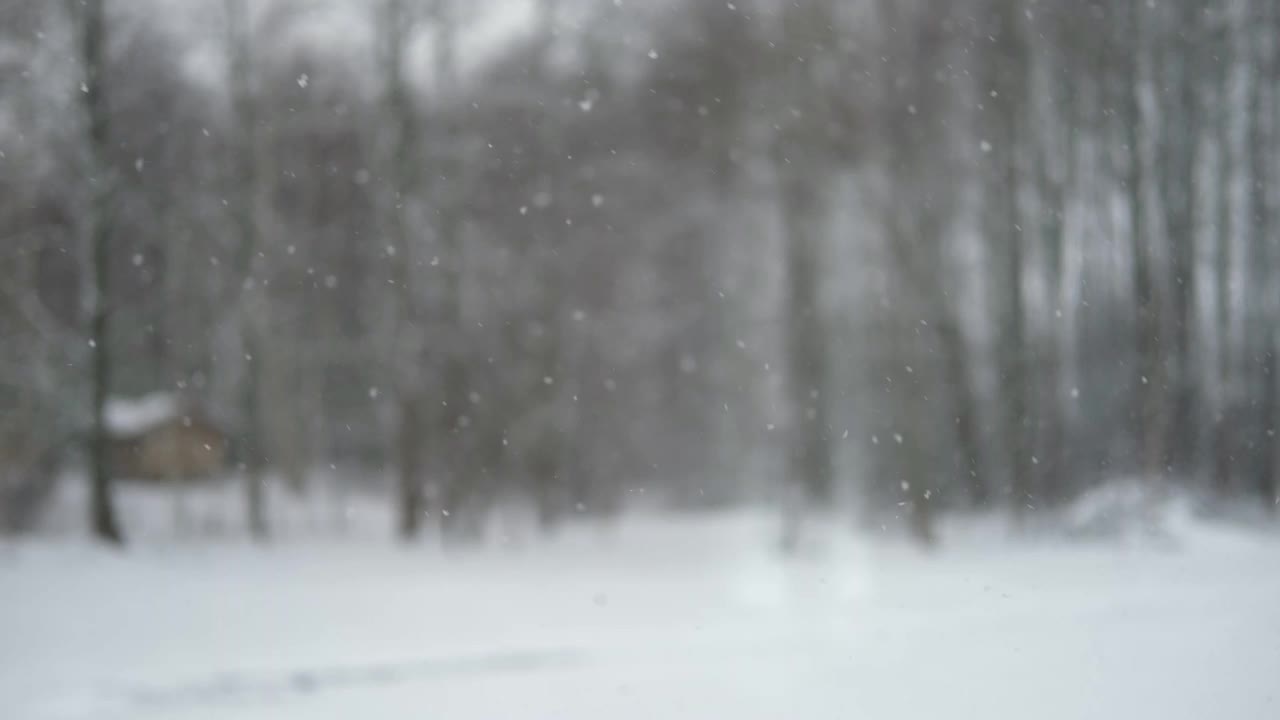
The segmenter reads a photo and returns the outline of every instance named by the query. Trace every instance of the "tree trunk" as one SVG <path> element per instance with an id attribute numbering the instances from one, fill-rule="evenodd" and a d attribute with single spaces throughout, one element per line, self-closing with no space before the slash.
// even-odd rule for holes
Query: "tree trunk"
<path id="1" fill-rule="evenodd" d="M 285 486 L 294 496 L 302 497 L 307 491 L 308 451 L 307 435 L 309 418 L 303 408 L 308 392 L 305 364 L 296 345 L 296 329 L 292 328 L 288 331 L 275 333 L 274 341 L 263 347 L 261 399 L 263 433 L 273 466 L 278 469 Z"/>
<path id="2" fill-rule="evenodd" d="M 1197 160 L 1201 131 L 1200 85 L 1205 79 L 1200 67 L 1204 38 L 1201 28 L 1202 8 L 1196 2 L 1180 2 L 1172 20 L 1182 29 L 1177 38 L 1165 42 L 1166 55 L 1161 64 L 1167 74 L 1163 86 L 1167 101 L 1163 114 L 1164 141 L 1161 156 L 1161 202 L 1171 254 L 1171 306 L 1170 371 L 1167 379 L 1170 387 L 1170 408 L 1164 443 L 1173 471 L 1188 476 L 1197 468 L 1197 448 L 1200 439 L 1196 421 L 1201 396 L 1196 380 L 1197 355 L 1195 341 L 1197 269 L 1195 251 L 1197 239 Z"/>
<path id="3" fill-rule="evenodd" d="M 236 131 L 240 142 L 236 166 L 233 209 L 240 237 L 237 259 L 237 269 L 242 280 L 238 321 L 245 364 L 241 396 L 245 510 L 248 530 L 255 540 L 262 541 L 268 537 L 262 431 L 261 384 L 262 352 L 267 326 L 265 315 L 269 311 L 261 263 L 260 240 L 257 213 L 259 170 L 262 150 L 259 146 L 252 83 L 252 30 L 247 0 L 227 0 L 230 63 L 229 74 Z"/>
<path id="4" fill-rule="evenodd" d="M 1268 392 L 1272 413 L 1271 435 L 1267 444 L 1271 451 L 1271 457 L 1261 482 L 1262 501 L 1268 504 L 1268 513 L 1276 514 L 1280 504 L 1280 444 L 1275 438 L 1280 432 L 1276 426 L 1280 421 L 1280 361 L 1277 357 L 1280 352 L 1280 330 L 1272 321 L 1269 347 L 1272 363 Z M 1280 225 L 1280 197 L 1276 197 L 1280 189 L 1280 89 L 1272 84 L 1263 110 L 1269 130 L 1265 147 L 1254 149 L 1263 157 L 1269 158 L 1263 185 L 1270 193 L 1268 201 L 1264 237 L 1274 234 Z M 1267 29 L 1271 64 L 1266 71 L 1268 77 L 1274 78 L 1280 75 L 1280 9 L 1267 4 L 1269 15 L 1263 27 Z M 1273 302 L 1271 311 L 1280 315 L 1280 244 L 1272 238 L 1269 246 L 1272 254 L 1268 266 L 1270 270 Z"/>
<path id="5" fill-rule="evenodd" d="M 1019 198 L 1022 175 L 1019 163 L 1028 81 L 1026 72 L 1027 56 L 1020 8 L 1007 0 L 994 0 L 991 32 L 995 43 L 987 61 L 986 80 L 992 99 L 989 104 L 994 142 L 986 141 L 987 181 L 984 224 L 988 239 L 993 245 L 993 255 L 1003 265 L 994 282 L 1003 293 L 1001 328 L 998 334 L 998 369 L 1003 392 L 1002 423 L 1005 450 L 1008 454 L 1010 506 L 1016 522 L 1020 523 L 1027 509 L 1034 501 L 1030 436 L 1028 425 L 1030 407 L 1027 385 L 1026 315 L 1023 294 L 1024 261 L 1023 257 L 1024 227 Z"/>
<path id="6" fill-rule="evenodd" d="M 89 329 L 91 353 L 91 424 L 88 440 L 90 480 L 90 525 L 93 535 L 108 543 L 121 544 L 124 538 L 115 514 L 110 458 L 110 441 L 104 413 L 111 381 L 111 362 L 109 353 L 110 279 L 114 177 L 108 166 L 107 151 L 109 140 L 108 111 L 103 84 L 107 44 L 103 0 L 86 0 L 83 5 L 83 23 L 81 45 L 84 78 L 83 97 L 88 133 L 89 174 L 91 195 L 86 227 L 88 271 L 91 278 L 89 298 Z"/>
<path id="7" fill-rule="evenodd" d="M 1056 307 L 1050 307 L 1049 330 L 1045 341 L 1040 433 L 1043 457 L 1040 464 L 1044 502 L 1057 502 L 1069 496 L 1073 482 L 1073 469 L 1069 464 L 1070 418 L 1065 399 L 1068 356 L 1074 351 L 1075 343 L 1061 319 L 1065 313 L 1060 307 L 1065 294 L 1064 287 L 1067 242 L 1065 223 L 1067 189 L 1074 178 L 1074 160 L 1069 158 L 1066 179 L 1048 181 L 1052 187 L 1048 189 L 1050 218 L 1046 230 L 1050 300 Z M 1065 151 L 1072 157 L 1076 151 L 1074 143 L 1068 140 Z"/>
<path id="8" fill-rule="evenodd" d="M 265 460 L 262 445 L 262 432 L 259 379 L 261 362 L 257 334 L 251 326 L 252 321 L 245 319 L 242 331 L 242 345 L 245 350 L 245 375 L 243 383 L 242 404 L 244 421 L 243 452 L 246 523 L 250 536 L 257 541 L 265 541 L 269 534 L 266 507 L 265 476 L 264 471 Z"/>
<path id="9" fill-rule="evenodd" d="M 417 398 L 405 396 L 400 399 L 397 445 L 398 451 L 398 532 L 402 540 L 413 540 L 419 532 L 423 510 L 423 491 L 420 468 L 422 453 L 421 445 L 423 437 L 422 408 Z"/>
<path id="10" fill-rule="evenodd" d="M 91 318 L 92 358 L 92 407 L 93 419 L 90 433 L 91 497 L 91 525 L 94 535 L 100 539 L 115 544 L 123 543 L 123 535 L 115 517 L 109 433 L 105 423 L 105 407 L 109 392 L 111 371 L 108 343 L 108 322 L 109 312 L 107 308 L 109 263 L 108 231 L 94 231 L 96 238 L 93 242 L 93 263 L 97 289 Z"/>
<path id="11" fill-rule="evenodd" d="M 420 316 L 413 274 L 414 253 L 407 226 L 407 203 L 417 187 L 417 120 L 403 73 L 405 47 L 414 22 L 406 15 L 403 0 L 386 0 L 379 18 L 383 36 L 384 110 L 389 128 L 389 142 L 382 160 L 389 179 L 380 207 L 394 254 L 391 265 L 391 278 L 396 300 L 396 313 L 388 344 L 390 372 L 398 403 L 396 438 L 397 484 L 396 503 L 397 531 L 402 540 L 413 540 L 419 532 L 423 515 L 422 444 L 426 441 L 428 429 L 424 417 L 426 406 L 419 377 L 422 360 Z"/>
<path id="12" fill-rule="evenodd" d="M 441 456 L 446 468 L 442 482 L 443 512 L 459 515 L 476 510 L 471 505 L 479 476 L 473 462 L 474 456 L 468 412 L 470 389 L 470 374 L 466 363 L 461 301 L 462 277 L 464 271 L 462 198 L 459 191 L 465 166 L 460 156 L 461 129 L 454 120 L 445 119 L 440 127 L 442 138 L 439 148 L 443 154 L 437 158 L 432 198 L 436 207 L 436 236 L 438 249 L 440 290 L 437 315 L 441 336 L 436 343 L 439 375 L 443 394 L 437 429 L 441 437 Z M 456 89 L 456 10 L 452 0 L 437 0 L 436 9 L 435 65 L 439 92 L 448 93 Z M 446 538 L 463 536 L 467 524 L 459 517 L 452 522 L 444 522 L 441 526 Z"/>
<path id="13" fill-rule="evenodd" d="M 1228 8 L 1219 46 L 1220 62 L 1219 117 L 1217 131 L 1219 169 L 1216 231 L 1218 248 L 1217 264 L 1218 356 L 1218 407 L 1214 437 L 1214 487 L 1221 499 L 1236 490 L 1239 459 L 1235 427 L 1241 416 L 1242 334 L 1238 329 L 1242 309 L 1235 298 L 1244 290 L 1235 282 L 1242 248 L 1239 242 L 1244 233 L 1242 225 L 1247 219 L 1238 206 L 1239 174 L 1243 172 L 1246 152 L 1236 124 L 1243 109 L 1238 105 L 1236 88 L 1241 71 L 1237 48 L 1238 22 Z"/>
<path id="14" fill-rule="evenodd" d="M 1019 518 L 1034 501 L 1034 490 L 1028 422 L 1030 407 L 1027 395 L 1027 351 L 1025 337 L 1025 312 L 1022 286 L 1023 262 L 1021 247 L 1022 238 L 1016 200 L 1013 196 L 1017 193 L 1017 172 L 1011 168 L 1007 170 L 1005 191 L 1012 195 L 1001 202 L 1008 204 L 1005 237 L 1007 237 L 1004 281 L 1007 298 L 1006 317 L 999 363 L 1005 395 L 1004 432 L 1010 457 L 1011 499 L 1015 516 Z M 1011 167 L 1014 161 L 1009 158 L 1008 162 Z"/>
<path id="15" fill-rule="evenodd" d="M 982 470 L 981 433 L 978 422 L 978 403 L 969 366 L 969 349 L 955 319 L 943 318 L 937 320 L 937 329 L 944 358 L 944 381 L 951 398 L 951 408 L 954 414 L 955 460 L 952 471 L 961 476 L 971 506 L 975 508 L 985 507 L 990 498 L 990 490 L 985 476 Z M 947 308 L 938 308 L 939 313 L 947 313 Z"/>
<path id="16" fill-rule="evenodd" d="M 1145 479 L 1153 479 L 1164 474 L 1164 394 L 1167 384 L 1164 371 L 1162 327 L 1159 294 L 1154 266 L 1156 255 L 1147 225 L 1147 160 L 1144 153 L 1146 124 L 1140 98 L 1143 91 L 1145 58 L 1147 47 L 1140 0 L 1129 0 L 1128 66 L 1123 99 L 1125 140 L 1128 147 L 1128 171 L 1127 184 L 1135 310 L 1134 329 L 1137 360 L 1133 388 L 1136 405 L 1133 415 L 1137 421 L 1135 429 L 1141 473 Z"/>
<path id="17" fill-rule="evenodd" d="M 788 384 L 792 416 L 788 440 L 788 479 L 801 489 L 805 504 L 816 507 L 830 502 L 833 494 L 833 474 L 828 422 L 827 361 L 826 332 L 821 314 L 819 284 L 819 226 L 823 211 L 819 182 L 788 166 L 787 159 L 780 159 L 776 165 L 779 176 L 785 249 L 786 277 Z"/>
<path id="18" fill-rule="evenodd" d="M 1251 469 L 1254 477 L 1253 488 L 1264 509 L 1271 514 L 1276 513 L 1276 466 L 1280 459 L 1280 444 L 1276 438 L 1280 409 L 1276 376 L 1280 369 L 1277 355 L 1280 332 L 1275 327 L 1280 308 L 1280 277 L 1275 273 L 1280 261 L 1280 243 L 1272 236 L 1277 209 L 1274 196 L 1278 187 L 1276 151 L 1277 129 L 1276 125 L 1277 91 L 1275 83 L 1267 83 L 1264 78 L 1275 78 L 1280 70 L 1280 52 L 1274 30 L 1280 29 L 1280 12 L 1270 0 L 1258 0 L 1250 4 L 1254 12 L 1249 23 L 1254 68 L 1249 103 L 1251 122 L 1251 186 L 1254 229 L 1252 235 L 1254 246 L 1252 262 L 1256 292 L 1253 297 L 1256 336 L 1262 337 L 1261 409 L 1258 416 L 1266 439 L 1261 442 L 1262 451 Z"/>

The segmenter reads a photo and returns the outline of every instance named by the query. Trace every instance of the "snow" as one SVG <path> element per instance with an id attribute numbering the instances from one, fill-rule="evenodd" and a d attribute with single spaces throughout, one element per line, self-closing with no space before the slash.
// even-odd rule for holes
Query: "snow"
<path id="1" fill-rule="evenodd" d="M 164 422 L 175 418 L 180 412 L 178 399 L 172 393 L 156 392 L 134 398 L 115 397 L 108 399 L 104 409 L 104 419 L 108 429 L 113 434 L 119 436 L 132 436 L 140 434 Z"/>
<path id="2" fill-rule="evenodd" d="M 66 538 L 0 546 L 0 692 L 7 719 L 504 718 L 1022 718 L 1280 718 L 1280 540 L 1187 519 L 1175 525 L 1178 542 L 1154 546 L 1036 539 L 1015 545 L 995 529 L 946 528 L 947 545 L 932 553 L 826 526 L 799 558 L 782 558 L 772 547 L 778 520 L 772 513 L 741 511 L 706 515 L 637 514 L 609 527 L 583 523 L 546 542 L 512 539 L 480 550 L 397 546 L 381 535 L 288 535 L 263 549 L 231 539 L 163 542 L 150 537 L 117 554 Z"/>

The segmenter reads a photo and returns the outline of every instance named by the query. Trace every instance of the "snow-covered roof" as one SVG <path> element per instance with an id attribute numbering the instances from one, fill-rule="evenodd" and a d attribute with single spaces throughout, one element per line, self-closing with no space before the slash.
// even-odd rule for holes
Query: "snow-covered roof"
<path id="1" fill-rule="evenodd" d="M 130 436 L 142 434 L 159 425 L 175 418 L 181 413 L 181 404 L 175 394 L 164 392 L 155 392 L 134 398 L 115 397 L 107 399 L 104 409 L 104 420 L 110 434 L 121 436 Z"/>

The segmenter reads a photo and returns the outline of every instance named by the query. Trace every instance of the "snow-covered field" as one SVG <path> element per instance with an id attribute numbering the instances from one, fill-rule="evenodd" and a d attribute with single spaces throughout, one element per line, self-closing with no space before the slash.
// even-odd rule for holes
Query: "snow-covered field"
<path id="1" fill-rule="evenodd" d="M 1015 545 L 995 533 L 952 531 L 942 549 L 929 555 L 889 541 L 835 531 L 803 558 L 775 555 L 776 518 L 767 512 L 740 512 L 694 516 L 639 515 L 610 528 L 575 527 L 554 541 L 455 551 L 398 547 L 382 538 L 284 539 L 264 549 L 233 541 L 137 544 L 121 555 L 68 539 L 0 545 L 0 717 L 10 720 L 67 718 L 130 719 L 447 718 L 451 719 L 856 718 L 1268 719 L 1280 717 L 1280 544 L 1274 536 L 1186 521 L 1170 542 L 1115 544 L 1040 541 Z"/>

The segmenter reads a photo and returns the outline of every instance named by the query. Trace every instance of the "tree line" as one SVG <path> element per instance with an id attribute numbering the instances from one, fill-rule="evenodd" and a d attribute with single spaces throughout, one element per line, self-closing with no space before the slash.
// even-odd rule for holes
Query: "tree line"
<path id="1" fill-rule="evenodd" d="M 208 0 L 176 6 L 85 0 L 75 3 L 13 3 L 0 10 L 0 465 L 5 524 L 23 526 L 55 464 L 80 462 L 91 486 L 90 525 L 98 538 L 122 542 L 102 411 L 109 398 L 163 389 L 198 398 L 229 426 L 251 534 L 269 536 L 268 482 L 308 493 L 312 469 L 330 463 L 359 468 L 353 480 L 390 489 L 398 535 L 480 539 L 494 505 L 520 498 L 548 530 L 577 513 L 612 515 L 642 490 L 686 508 L 765 498 L 783 510 L 783 544 L 798 543 L 806 515 L 847 506 L 933 541 L 936 513 L 1002 507 L 1020 525 L 1042 519 L 1091 488 L 1132 476 L 1155 494 L 1187 488 L 1213 503 L 1275 509 L 1280 461 L 1275 444 L 1280 192 L 1280 11 L 1268 0 L 1074 2 L 1065 0 L 674 1 L 652 4 L 534 0 L 512 24 L 510 3 L 433 0 L 326 2 Z"/>

